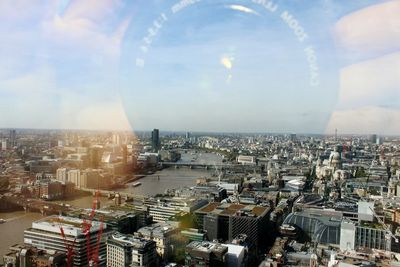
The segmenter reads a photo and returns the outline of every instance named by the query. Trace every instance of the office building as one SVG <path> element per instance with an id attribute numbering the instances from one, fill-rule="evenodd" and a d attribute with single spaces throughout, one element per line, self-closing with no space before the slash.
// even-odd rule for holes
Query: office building
<path id="1" fill-rule="evenodd" d="M 59 252 L 67 253 L 66 242 L 70 244 L 76 243 L 73 247 L 74 254 L 73 261 L 73 266 L 88 266 L 87 251 L 87 240 L 83 230 L 84 226 L 84 221 L 81 219 L 63 216 L 50 216 L 32 223 L 32 226 L 24 231 L 24 244 L 32 246 L 40 249 L 61 251 Z M 93 250 L 96 246 L 99 231 L 103 228 L 103 232 L 107 231 L 107 226 L 108 225 L 93 221 L 90 230 L 90 245 Z M 103 233 L 99 245 L 98 254 L 99 252 L 99 263 L 100 265 L 105 263 L 106 251 L 106 246 L 104 240 L 104 236 L 107 235 Z M 65 235 L 65 239 L 63 238 L 60 228 L 62 227 Z"/>
<path id="2" fill-rule="evenodd" d="M 135 237 L 131 235 L 124 235 L 119 233 L 115 233 L 110 236 L 107 241 L 107 267 L 122 267 L 133 266 L 150 267 L 154 267 L 158 266 L 157 256 L 156 251 L 156 242 L 142 238 Z"/>
<path id="3" fill-rule="evenodd" d="M 376 144 L 377 140 L 377 135 L 376 134 L 372 134 L 370 137 L 370 141 L 372 144 Z"/>
<path id="4" fill-rule="evenodd" d="M 113 209 L 117 207 L 106 207 L 108 208 L 96 209 L 96 210 L 93 216 L 94 221 L 102 221 L 107 224 L 107 229 L 110 231 L 116 231 L 125 234 L 133 233 L 143 226 L 143 224 L 141 221 L 141 216 L 143 216 L 144 211 L 136 211 L 129 208 L 119 207 L 121 209 Z M 68 216 L 72 217 L 85 219 L 90 221 L 90 217 L 91 209 L 79 209 L 67 213 Z"/>
<path id="5" fill-rule="evenodd" d="M 17 145 L 16 138 L 16 130 L 12 129 L 14 130 L 10 130 L 9 139 L 10 148 L 11 146 L 12 148 L 16 146 Z"/>
<path id="6" fill-rule="evenodd" d="M 196 217 L 199 227 L 206 231 L 209 240 L 219 239 L 231 241 L 240 234 L 246 234 L 249 239 L 255 244 L 259 244 L 266 232 L 266 228 L 268 227 L 270 208 L 262 206 L 237 204 L 212 202 L 206 206 L 196 211 L 195 212 Z"/>
<path id="7" fill-rule="evenodd" d="M 147 209 L 155 222 L 164 222 L 174 217 L 180 216 L 192 212 L 197 209 L 207 204 L 207 200 L 196 199 L 192 198 L 163 198 L 162 201 L 155 199 L 146 199 L 143 204 Z"/>
<path id="8" fill-rule="evenodd" d="M 140 228 L 137 232 L 138 236 L 139 236 L 148 240 L 152 240 L 156 242 L 156 247 L 157 253 L 160 257 L 167 260 L 169 256 L 173 254 L 172 245 L 172 237 L 180 232 L 176 224 L 165 222 L 158 223 Z"/>
<path id="9" fill-rule="evenodd" d="M 256 157 L 252 156 L 243 155 L 239 155 L 237 158 L 237 162 L 240 164 L 245 165 L 256 165 Z"/>
<path id="10" fill-rule="evenodd" d="M 159 135 L 159 129 L 155 129 L 152 131 L 151 140 L 151 141 L 153 152 L 157 152 L 159 151 L 161 147 Z"/>
<path id="11" fill-rule="evenodd" d="M 39 182 L 37 181 L 35 184 L 36 194 L 38 198 L 40 198 L 48 200 L 52 200 L 61 199 L 63 196 L 63 188 L 62 184 L 58 181 L 52 180 L 43 180 Z"/>
<path id="12" fill-rule="evenodd" d="M 226 266 L 226 255 L 228 251 L 228 247 L 225 246 L 218 243 L 211 242 L 205 241 L 200 242 L 196 241 L 193 241 L 186 246 L 185 256 L 185 265 L 190 267 L 199 266 L 218 267 L 222 266 Z"/>
<path id="13" fill-rule="evenodd" d="M 245 266 L 246 256 L 246 249 L 244 246 L 233 244 L 222 244 L 222 246 L 224 246 L 228 248 L 228 250 L 225 256 L 226 258 L 226 266 L 233 267 L 240 267 Z"/>

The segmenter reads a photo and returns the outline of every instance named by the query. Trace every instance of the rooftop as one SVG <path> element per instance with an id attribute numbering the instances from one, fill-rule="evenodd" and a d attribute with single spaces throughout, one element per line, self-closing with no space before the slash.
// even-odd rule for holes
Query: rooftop
<path id="1" fill-rule="evenodd" d="M 119 233 L 114 233 L 109 240 L 115 242 L 116 242 L 124 246 L 130 246 L 136 249 L 142 249 L 149 245 L 150 244 L 155 242 L 153 241 L 131 235 L 126 235 Z"/>
<path id="2" fill-rule="evenodd" d="M 206 241 L 193 241 L 187 245 L 187 248 L 193 249 L 198 251 L 209 252 L 215 251 L 222 252 L 228 249 L 227 247 L 222 245 L 222 244 Z"/>
<path id="3" fill-rule="evenodd" d="M 61 227 L 66 235 L 70 235 L 74 236 L 83 235 L 84 233 L 85 224 L 83 219 L 76 218 L 72 217 L 62 216 L 52 215 L 54 216 L 47 217 L 39 220 L 32 223 L 32 228 L 34 229 L 41 230 L 54 233 L 61 234 Z M 91 224 L 90 232 L 97 232 L 100 228 L 101 222 L 92 221 Z M 106 229 L 106 224 L 103 222 L 103 229 Z"/>
<path id="4" fill-rule="evenodd" d="M 251 204 L 247 205 L 241 204 L 222 203 L 215 202 L 211 202 L 213 203 L 210 203 L 206 206 L 198 210 L 199 212 L 208 213 L 216 213 L 218 214 L 231 216 L 236 214 L 238 212 L 247 213 L 245 214 L 256 216 L 260 216 L 270 209 L 269 208 L 269 207 L 260 206 Z"/>

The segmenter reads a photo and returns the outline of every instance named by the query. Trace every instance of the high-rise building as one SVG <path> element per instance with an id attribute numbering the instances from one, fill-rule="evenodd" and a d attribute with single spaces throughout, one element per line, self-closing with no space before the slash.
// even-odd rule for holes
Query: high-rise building
<path id="1" fill-rule="evenodd" d="M 152 146 L 153 152 L 157 152 L 159 151 L 161 146 L 159 136 L 159 129 L 154 129 L 152 132 L 151 140 L 152 142 Z"/>
<path id="2" fill-rule="evenodd" d="M 73 266 L 88 266 L 87 251 L 87 240 L 84 231 L 84 221 L 81 219 L 63 216 L 57 216 L 55 215 L 33 222 L 31 227 L 24 231 L 24 243 L 40 249 L 54 250 L 67 253 L 66 243 L 72 244 L 75 242 L 73 249 Z M 90 234 L 90 245 L 93 251 L 96 246 L 99 230 L 103 227 L 103 231 L 107 230 L 107 226 L 104 222 L 103 226 L 99 222 L 94 221 L 91 223 Z M 104 241 L 104 234 L 103 232 L 99 246 L 99 264 L 100 266 L 104 265 L 106 257 L 106 245 Z M 65 235 L 65 241 L 61 233 L 61 226 Z"/>
<path id="3" fill-rule="evenodd" d="M 10 130 L 9 141 L 10 146 L 12 147 L 16 146 L 16 130 Z"/>
<path id="4" fill-rule="evenodd" d="M 140 266 L 145 267 L 153 267 L 157 266 L 156 242 L 151 240 L 147 240 L 142 238 L 135 237 L 131 235 L 124 235 L 119 233 L 115 233 L 108 238 L 107 243 L 107 266 L 110 267 Z"/>
<path id="5" fill-rule="evenodd" d="M 376 134 L 372 134 L 370 137 L 370 141 L 372 144 L 376 144 L 377 139 L 377 135 Z"/>
<path id="6" fill-rule="evenodd" d="M 100 165 L 103 153 L 103 148 L 99 146 L 93 146 L 89 148 L 88 156 L 89 160 L 89 167 L 92 168 L 96 169 L 100 167 Z"/>

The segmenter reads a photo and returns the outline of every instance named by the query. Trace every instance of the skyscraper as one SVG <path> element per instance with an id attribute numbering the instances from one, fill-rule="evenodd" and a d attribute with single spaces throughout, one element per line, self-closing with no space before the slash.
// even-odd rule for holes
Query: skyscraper
<path id="1" fill-rule="evenodd" d="M 159 133 L 159 129 L 154 129 L 152 132 L 152 139 L 151 137 L 152 143 L 152 148 L 154 152 L 158 152 L 160 149 L 160 144 Z"/>
<path id="2" fill-rule="evenodd" d="M 10 130 L 9 141 L 10 146 L 12 147 L 16 146 L 16 130 Z"/>

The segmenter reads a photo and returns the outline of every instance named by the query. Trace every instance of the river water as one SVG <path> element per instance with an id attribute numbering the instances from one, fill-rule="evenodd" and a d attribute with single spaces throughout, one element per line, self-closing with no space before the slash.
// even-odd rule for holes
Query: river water
<path id="1" fill-rule="evenodd" d="M 204 177 L 209 177 L 214 174 L 215 170 L 191 169 L 184 167 L 177 169 L 172 167 L 155 173 L 151 175 L 148 175 L 135 182 L 140 182 L 141 186 L 134 187 L 129 186 L 118 191 L 120 191 L 136 193 L 140 195 L 152 195 L 164 193 L 166 189 L 178 188 L 185 186 L 195 186 L 197 178 Z M 7 223 L 0 224 L 0 263 L 2 263 L 2 256 L 8 252 L 8 248 L 14 244 L 23 243 L 23 231 L 31 226 L 32 222 L 43 217 L 41 214 L 21 211 L 0 213 L 0 218 L 6 219 Z M 182 157 L 181 162 L 193 162 L 203 164 L 218 164 L 222 162 L 222 158 L 218 155 L 209 153 L 195 153 L 190 151 L 186 153 L 182 153 Z M 83 208 L 90 208 L 93 200 L 93 196 L 85 196 L 62 202 L 75 206 Z M 112 200 L 105 198 L 100 199 L 102 206 L 111 204 Z"/>

